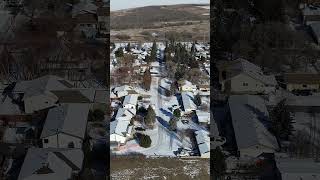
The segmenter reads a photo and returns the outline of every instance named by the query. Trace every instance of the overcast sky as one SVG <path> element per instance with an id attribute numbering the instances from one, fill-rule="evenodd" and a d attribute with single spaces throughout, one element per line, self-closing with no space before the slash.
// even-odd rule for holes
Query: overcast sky
<path id="1" fill-rule="evenodd" d="M 209 4 L 210 0 L 111 0 L 110 5 L 112 6 L 110 7 L 111 11 L 113 11 L 123 9 L 133 8 L 138 7 L 154 5 L 164 5 L 183 4 Z"/>

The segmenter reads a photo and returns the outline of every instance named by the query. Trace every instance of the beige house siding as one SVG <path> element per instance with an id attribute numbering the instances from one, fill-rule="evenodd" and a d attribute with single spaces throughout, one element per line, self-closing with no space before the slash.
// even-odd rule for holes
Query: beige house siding
<path id="1" fill-rule="evenodd" d="M 263 93 L 264 91 L 265 86 L 259 81 L 255 79 L 243 74 L 240 74 L 231 79 L 231 92 L 234 93 L 251 93 L 249 92 L 256 93 Z"/>
<path id="2" fill-rule="evenodd" d="M 69 143 L 73 142 L 74 144 L 74 148 L 82 148 L 82 140 L 79 138 L 71 136 L 61 133 L 57 134 L 59 135 L 53 135 L 48 137 L 42 138 L 43 146 L 43 148 L 68 148 Z M 48 143 L 43 142 L 45 141 L 43 140 L 48 139 Z M 59 145 L 58 143 L 59 140 Z"/>
<path id="3" fill-rule="evenodd" d="M 261 145 L 255 145 L 257 146 L 247 147 L 249 148 L 244 148 L 239 150 L 240 152 L 240 156 L 243 157 L 256 157 L 262 154 L 263 153 L 274 153 L 275 151 L 274 149 Z"/>
<path id="4" fill-rule="evenodd" d="M 291 91 L 296 90 L 318 90 L 320 89 L 319 85 L 320 86 L 319 84 L 287 84 L 287 90 Z"/>

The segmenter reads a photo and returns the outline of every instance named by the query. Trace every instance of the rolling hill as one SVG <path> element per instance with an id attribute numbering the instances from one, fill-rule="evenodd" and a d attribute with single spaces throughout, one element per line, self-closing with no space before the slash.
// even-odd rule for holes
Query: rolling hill
<path id="1" fill-rule="evenodd" d="M 192 37 L 201 34 L 201 38 L 203 35 L 203 33 L 209 33 L 209 5 L 199 4 L 180 4 L 178 5 L 173 5 L 151 6 L 142 7 L 130 9 L 116 11 L 112 11 L 110 17 L 111 35 L 111 39 L 118 39 L 113 35 L 123 35 L 130 36 L 131 40 L 140 39 L 138 40 L 150 39 L 150 35 L 155 32 L 159 37 L 163 36 L 164 32 L 171 31 L 181 32 L 185 32 L 187 37 Z"/>

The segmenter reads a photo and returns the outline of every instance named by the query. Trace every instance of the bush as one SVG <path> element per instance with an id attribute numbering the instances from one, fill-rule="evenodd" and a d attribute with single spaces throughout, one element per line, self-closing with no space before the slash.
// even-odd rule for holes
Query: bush
<path id="1" fill-rule="evenodd" d="M 151 140 L 150 136 L 144 134 L 138 133 L 135 134 L 135 135 L 139 142 L 139 145 L 142 147 L 147 148 L 151 146 L 151 144 L 152 140 Z"/>
<path id="2" fill-rule="evenodd" d="M 121 46 L 116 52 L 115 50 L 115 56 L 118 57 L 123 57 L 124 56 L 123 49 Z"/>
<path id="3" fill-rule="evenodd" d="M 180 109 L 175 109 L 173 112 L 174 117 L 178 117 L 177 118 L 181 117 L 181 113 Z"/>

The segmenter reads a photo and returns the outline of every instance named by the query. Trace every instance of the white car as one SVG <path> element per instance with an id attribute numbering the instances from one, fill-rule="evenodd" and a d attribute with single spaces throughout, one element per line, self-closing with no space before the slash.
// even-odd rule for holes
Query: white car
<path id="1" fill-rule="evenodd" d="M 180 152 L 181 153 L 176 156 L 180 157 L 185 157 L 190 156 L 189 152 L 188 152 L 184 150 Z"/>

